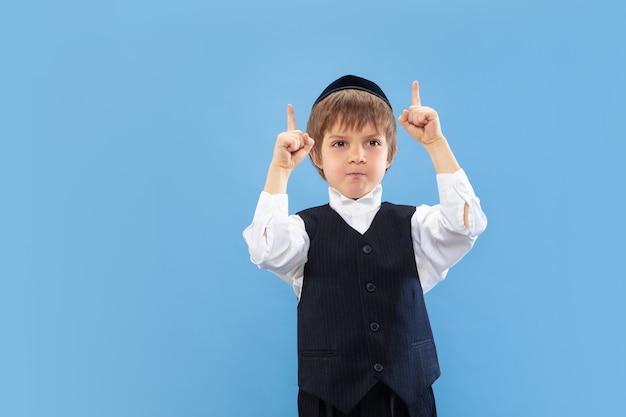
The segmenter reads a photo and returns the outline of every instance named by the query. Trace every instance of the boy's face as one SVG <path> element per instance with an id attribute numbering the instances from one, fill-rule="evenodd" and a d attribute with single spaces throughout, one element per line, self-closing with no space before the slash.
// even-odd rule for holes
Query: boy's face
<path id="1" fill-rule="evenodd" d="M 323 170 L 324 175 L 330 186 L 336 189 L 345 196 L 354 199 L 363 197 L 382 181 L 387 168 L 391 165 L 386 137 L 369 124 L 359 130 L 348 129 L 342 128 L 340 123 L 336 123 L 324 136 L 321 148 L 321 155 L 314 155 L 313 159 L 316 166 Z"/>

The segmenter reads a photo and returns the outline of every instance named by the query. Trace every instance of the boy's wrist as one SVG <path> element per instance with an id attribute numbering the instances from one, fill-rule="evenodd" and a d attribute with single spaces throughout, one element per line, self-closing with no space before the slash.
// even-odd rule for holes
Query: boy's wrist
<path id="1" fill-rule="evenodd" d="M 426 150 L 430 153 L 445 151 L 449 150 L 449 146 L 447 140 L 444 136 L 440 136 L 434 141 L 430 143 L 422 143 L 422 144 Z"/>
<path id="2" fill-rule="evenodd" d="M 288 180 L 288 178 L 293 170 L 293 168 L 291 167 L 286 167 L 279 164 L 271 163 L 268 169 L 268 175 L 270 174 L 282 177 L 286 177 Z"/>

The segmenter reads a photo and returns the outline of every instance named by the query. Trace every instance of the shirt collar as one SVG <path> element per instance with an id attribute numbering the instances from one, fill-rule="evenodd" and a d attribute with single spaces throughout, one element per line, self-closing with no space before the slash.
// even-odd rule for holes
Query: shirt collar
<path id="1" fill-rule="evenodd" d="M 354 209 L 357 208 L 360 213 L 365 214 L 379 209 L 381 204 L 382 194 L 382 185 L 378 184 L 371 192 L 356 200 L 354 200 L 343 195 L 337 190 L 332 187 L 329 187 L 329 203 L 331 208 L 340 213 L 354 213 Z"/>

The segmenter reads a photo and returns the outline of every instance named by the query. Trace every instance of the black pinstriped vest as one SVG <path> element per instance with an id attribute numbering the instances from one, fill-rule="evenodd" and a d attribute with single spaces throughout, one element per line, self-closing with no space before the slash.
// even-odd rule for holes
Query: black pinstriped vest
<path id="1" fill-rule="evenodd" d="M 383 203 L 367 232 L 363 235 L 353 229 L 328 205 L 312 208 L 298 213 L 304 221 L 311 242 L 304 274 L 304 282 L 298 308 L 298 379 L 300 389 L 328 402 L 347 414 L 379 380 L 386 384 L 409 405 L 415 401 L 418 394 L 431 385 L 440 374 L 435 346 L 415 262 L 411 234 L 411 218 L 416 208 Z"/>

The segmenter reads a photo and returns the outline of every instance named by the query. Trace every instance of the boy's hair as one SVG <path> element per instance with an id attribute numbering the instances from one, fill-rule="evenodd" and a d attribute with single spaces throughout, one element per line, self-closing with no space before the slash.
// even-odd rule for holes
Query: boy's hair
<path id="1" fill-rule="evenodd" d="M 314 105 L 309 118 L 306 131 L 315 141 L 310 157 L 321 161 L 321 151 L 324 135 L 337 123 L 341 123 L 341 128 L 361 129 L 370 123 L 379 133 L 384 134 L 388 145 L 388 161 L 393 161 L 397 148 L 397 138 L 396 121 L 390 106 L 381 99 L 370 93 L 355 89 L 345 89 L 333 93 L 318 103 Z M 325 179 L 323 171 L 316 166 L 321 177 Z"/>

